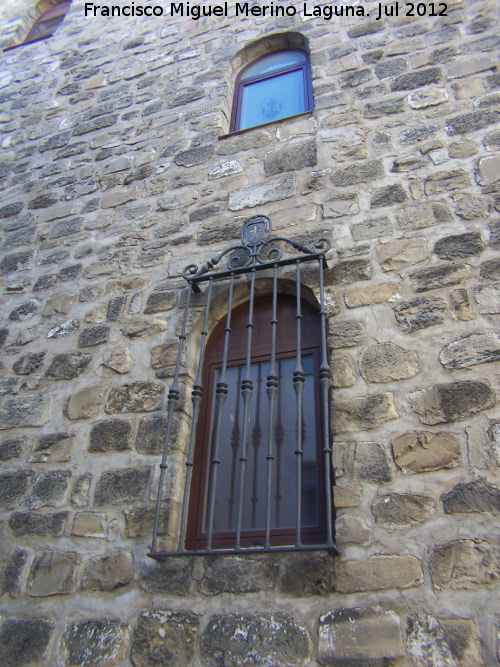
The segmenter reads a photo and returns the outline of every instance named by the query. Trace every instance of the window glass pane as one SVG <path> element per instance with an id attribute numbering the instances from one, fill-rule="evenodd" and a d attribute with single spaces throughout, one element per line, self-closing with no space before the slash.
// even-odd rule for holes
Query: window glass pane
<path id="1" fill-rule="evenodd" d="M 296 528 L 296 464 L 297 426 L 296 397 L 293 387 L 293 374 L 296 363 L 295 358 L 286 358 L 276 362 L 279 379 L 279 388 L 275 406 L 274 435 L 274 455 L 271 502 L 271 528 Z M 244 377 L 244 366 L 227 368 L 228 395 L 222 411 L 222 424 L 226 425 L 221 431 L 214 518 L 214 532 L 236 531 L 240 477 L 241 440 L 243 429 L 243 403 L 241 395 L 241 383 Z M 254 387 L 250 404 L 248 449 L 245 478 L 242 529 L 247 530 L 265 530 L 267 499 L 267 464 L 269 413 L 269 401 L 266 390 L 266 383 L 270 368 L 270 362 L 252 364 L 251 370 Z M 302 526 L 317 526 L 319 522 L 316 449 L 316 417 L 313 370 L 313 356 L 307 356 L 302 359 L 306 377 L 303 397 Z M 215 382 L 220 378 L 218 370 Z"/>
<path id="2" fill-rule="evenodd" d="M 244 129 L 297 114 L 305 111 L 304 98 L 304 79 L 302 67 L 298 70 L 282 74 L 271 78 L 244 85 L 242 93 L 240 122 L 239 129 Z"/>
<path id="3" fill-rule="evenodd" d="M 285 67 L 291 67 L 297 64 L 301 64 L 306 62 L 306 55 L 297 51 L 283 51 L 271 54 L 259 60 L 255 63 L 249 66 L 242 77 L 241 81 L 245 81 L 249 78 L 272 72 Z"/>

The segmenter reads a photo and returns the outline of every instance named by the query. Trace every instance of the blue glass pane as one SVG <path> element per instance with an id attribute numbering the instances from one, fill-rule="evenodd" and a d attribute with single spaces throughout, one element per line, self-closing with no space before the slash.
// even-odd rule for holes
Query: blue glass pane
<path id="1" fill-rule="evenodd" d="M 306 62 L 306 55 L 297 51 L 282 51 L 280 52 L 274 53 L 262 58 L 255 63 L 248 67 L 241 79 L 242 82 L 250 78 L 264 74 L 272 73 L 272 72 L 285 67 L 291 67 L 297 64 L 301 64 Z"/>
<path id="2" fill-rule="evenodd" d="M 293 115 L 305 111 L 304 80 L 302 67 L 301 69 L 283 74 L 243 86 L 240 122 L 239 130 L 256 126 Z"/>

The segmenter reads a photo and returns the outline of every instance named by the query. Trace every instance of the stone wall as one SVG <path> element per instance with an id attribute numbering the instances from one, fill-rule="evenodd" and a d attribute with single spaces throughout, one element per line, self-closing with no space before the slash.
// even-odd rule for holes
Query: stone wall
<path id="1" fill-rule="evenodd" d="M 229 18 L 85 19 L 83 1 L 74 0 L 66 20 L 52 39 L 1 54 L 0 74 L 1 301 L 0 470 L 0 664 L 5 665 L 342 665 L 488 666 L 499 664 L 500 567 L 500 411 L 497 402 L 500 350 L 500 142 L 499 3 L 469 0 L 449 6 L 447 17 L 396 17 L 309 18 L 301 10 L 291 18 L 251 17 Z M 326 287 L 333 384 L 332 429 L 334 443 L 337 557 L 326 554 L 177 558 L 158 564 L 148 558 L 169 387 L 182 306 L 182 267 L 212 257 L 239 236 L 242 222 L 256 213 L 267 214 L 282 235 L 309 240 L 325 234 L 332 242 Z M 234 77 L 251 55 L 290 42 L 310 45 L 315 109 L 300 116 L 228 136 Z M 186 453 L 190 395 L 185 390 L 167 476 L 167 491 L 160 532 L 165 545 L 175 540 Z M 9 46 L 26 10 L 23 0 L 8 0 L 0 9 L 3 46 Z M 197 296 L 181 374 L 189 385 L 205 295 Z M 308 272 L 304 284 L 317 292 L 317 274 Z"/>

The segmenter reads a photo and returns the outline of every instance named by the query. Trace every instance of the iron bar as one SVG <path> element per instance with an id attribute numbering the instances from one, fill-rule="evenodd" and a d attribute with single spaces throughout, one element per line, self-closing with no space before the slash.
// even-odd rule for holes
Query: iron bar
<path id="1" fill-rule="evenodd" d="M 217 467 L 220 462 L 218 458 L 221 424 L 222 411 L 228 392 L 228 386 L 226 380 L 226 374 L 229 340 L 231 329 L 231 316 L 233 293 L 234 276 L 231 274 L 228 298 L 228 309 L 225 328 L 222 365 L 219 380 L 216 385 L 215 429 L 213 437 L 213 457 L 211 463 L 209 508 L 208 513 L 208 527 L 207 546 L 206 550 L 210 552 L 213 536 L 213 527 L 215 503 L 215 497 L 217 477 Z"/>
<path id="2" fill-rule="evenodd" d="M 240 482 L 238 500 L 237 527 L 236 534 L 235 551 L 241 550 L 241 536 L 243 512 L 244 485 L 247 460 L 249 415 L 250 402 L 253 391 L 253 382 L 251 378 L 251 350 L 252 334 L 254 325 L 253 320 L 254 295 L 255 291 L 255 268 L 251 268 L 251 276 L 249 310 L 247 328 L 247 342 L 245 372 L 245 376 L 242 382 L 241 391 L 244 405 L 243 418 L 242 447 L 240 461 Z"/>
<path id="3" fill-rule="evenodd" d="M 269 401 L 268 447 L 267 460 L 266 510 L 266 525 L 265 548 L 270 548 L 271 515 L 272 475 L 274 455 L 273 451 L 274 429 L 274 414 L 276 397 L 278 393 L 279 383 L 279 379 L 276 370 L 276 330 L 278 321 L 277 318 L 277 266 L 273 265 L 273 287 L 271 329 L 271 350 L 270 369 L 266 384 Z"/>
<path id="4" fill-rule="evenodd" d="M 187 466 L 181 517 L 181 523 L 179 539 L 178 551 L 182 551 L 185 538 L 188 504 L 192 477 L 194 448 L 196 435 L 196 430 L 201 402 L 203 395 L 203 383 L 202 374 L 206 340 L 208 333 L 208 319 L 210 306 L 212 285 L 212 279 L 210 279 L 208 285 L 203 326 L 201 334 L 201 339 L 197 374 L 192 391 L 192 399 L 193 411 L 191 423 L 190 437 L 186 465 Z"/>
<path id="5" fill-rule="evenodd" d="M 294 545 L 270 547 L 268 550 L 261 547 L 254 547 L 244 548 L 239 551 L 237 555 L 247 555 L 267 553 L 306 551 L 327 551 L 338 556 L 338 551 L 335 545 L 323 544 L 317 545 L 301 545 L 299 548 Z M 203 555 L 207 551 L 185 551 L 181 552 L 175 551 L 174 552 L 148 553 L 148 556 L 158 561 L 163 561 L 175 556 L 198 556 Z M 213 554 L 222 555 L 234 555 L 235 549 L 219 549 L 210 552 Z"/>
<path id="6" fill-rule="evenodd" d="M 322 434 L 323 442 L 325 497 L 327 540 L 327 545 L 333 545 L 331 472 L 332 454 L 329 433 L 329 398 L 331 386 L 331 372 L 328 357 L 327 349 L 326 326 L 326 318 L 324 298 L 324 278 L 323 257 L 319 257 L 320 316 L 321 338 L 321 362 L 319 372 L 319 378 L 321 394 L 322 416 L 323 425 Z"/>
<path id="7" fill-rule="evenodd" d="M 168 393 L 167 406 L 167 424 L 164 438 L 162 458 L 160 466 L 160 473 L 158 494 L 155 512 L 153 534 L 151 550 L 154 554 L 156 550 L 156 545 L 162 496 L 168 449 L 168 445 L 173 417 L 174 412 L 179 396 L 179 390 L 178 383 L 182 353 L 186 336 L 186 329 L 191 291 L 189 285 L 186 289 L 186 299 L 181 329 L 179 337 L 179 343 L 173 380 L 172 385 Z"/>
<path id="8" fill-rule="evenodd" d="M 305 376 L 302 364 L 301 349 L 302 345 L 301 338 L 301 327 L 302 321 L 301 298 L 300 271 L 300 262 L 297 262 L 296 268 L 296 366 L 293 375 L 293 385 L 296 395 L 297 425 L 297 447 L 295 453 L 297 458 L 296 479 L 296 492 L 297 496 L 296 501 L 296 547 L 301 546 L 302 486 L 302 458 L 303 454 L 302 443 L 302 422 L 303 394 L 305 382 Z"/>

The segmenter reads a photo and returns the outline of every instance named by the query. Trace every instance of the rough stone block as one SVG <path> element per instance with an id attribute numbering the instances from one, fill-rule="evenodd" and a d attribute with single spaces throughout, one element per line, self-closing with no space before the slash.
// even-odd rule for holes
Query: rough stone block
<path id="1" fill-rule="evenodd" d="M 500 563 L 500 550 L 488 543 L 465 539 L 453 542 L 435 547 L 430 558 L 429 566 L 434 587 L 438 589 L 447 588 L 455 590 L 472 588 L 479 585 L 495 584 L 499 581 Z"/>
<path id="2" fill-rule="evenodd" d="M 144 312 L 144 314 L 148 314 L 167 311 L 175 307 L 178 299 L 178 294 L 176 290 L 167 290 L 165 291 L 159 290 L 153 292 L 148 298 Z"/>
<path id="3" fill-rule="evenodd" d="M 75 483 L 73 489 L 71 496 L 71 502 L 74 506 L 79 507 L 84 507 L 88 505 L 89 500 L 89 496 L 90 484 L 92 479 L 92 475 L 90 473 L 86 473 L 79 477 Z"/>
<path id="4" fill-rule="evenodd" d="M 193 614 L 188 613 L 164 611 L 154 611 L 140 614 L 137 626 L 132 639 L 131 659 L 135 667 L 150 667 L 153 663 L 179 665 L 186 667 L 192 667 L 196 658 L 196 638 L 199 625 L 199 617 Z"/>
<path id="5" fill-rule="evenodd" d="M 443 171 L 434 173 L 425 180 L 424 185 L 425 194 L 430 196 L 439 193 L 461 189 L 465 189 L 470 186 L 470 182 L 469 175 L 462 168 L 450 171 Z"/>
<path id="6" fill-rule="evenodd" d="M 28 251 L 23 251 L 6 255 L 0 260 L 0 275 L 5 275 L 9 273 L 31 269 L 34 265 L 36 256 L 36 250 L 26 250 Z"/>
<path id="7" fill-rule="evenodd" d="M 217 152 L 220 155 L 229 155 L 244 151 L 251 150 L 269 145 L 272 141 L 272 135 L 268 132 L 264 130 L 259 130 L 255 129 L 251 133 L 247 133 L 230 137 L 220 142 Z"/>
<path id="8" fill-rule="evenodd" d="M 487 218 L 490 212 L 490 202 L 484 198 L 476 197 L 463 197 L 457 204 L 455 210 L 456 214 L 461 218 L 465 220 L 479 220 Z M 477 234 L 476 242 L 483 250 L 480 234 Z M 500 161 L 497 166 L 497 169 L 500 168 Z M 472 255 L 476 253 L 468 253 Z"/>
<path id="9" fill-rule="evenodd" d="M 59 537 L 63 535 L 67 521 L 68 516 L 68 512 L 42 513 L 34 511 L 32 512 L 16 512 L 12 514 L 9 523 L 10 528 L 15 536 L 44 536 Z"/>
<path id="10" fill-rule="evenodd" d="M 209 560 L 200 585 L 201 592 L 206 595 L 217 595 L 223 593 L 231 593 L 240 594 L 274 589 L 279 566 L 278 561 L 269 555 L 260 557 L 219 556 Z"/>
<path id="11" fill-rule="evenodd" d="M 351 228 L 351 233 L 355 241 L 358 241 L 370 239 L 388 235 L 391 235 L 393 231 L 392 226 L 388 218 L 384 216 L 384 217 L 368 220 L 358 223 L 353 224 Z"/>
<path id="12" fill-rule="evenodd" d="M 123 346 L 117 346 L 112 349 L 106 351 L 103 358 L 103 365 L 120 374 L 124 374 L 130 372 L 134 366 L 134 362 L 130 351 L 126 346 L 122 345 Z"/>
<path id="13" fill-rule="evenodd" d="M 474 287 L 474 297 L 476 301 L 479 313 L 484 314 L 493 314 L 500 313 L 500 282 L 494 282 Z"/>
<path id="14" fill-rule="evenodd" d="M 415 556 L 403 555 L 378 555 L 365 560 L 340 562 L 337 567 L 336 576 L 336 591 L 343 593 L 353 593 L 361 591 L 413 588 L 423 583 L 423 577 L 419 560 Z"/>
<path id="15" fill-rule="evenodd" d="M 13 472 L 7 472 L 0 474 L 0 507 L 3 509 L 11 509 L 17 507 L 23 503 L 29 487 L 30 479 L 30 474 L 25 471 L 17 471 Z"/>
<path id="16" fill-rule="evenodd" d="M 71 476 L 71 472 L 63 470 L 40 473 L 36 476 L 33 482 L 33 492 L 30 498 L 30 507 L 37 508 L 48 506 L 58 507 L 64 504 L 66 494 L 69 488 L 69 484 Z"/>
<path id="17" fill-rule="evenodd" d="M 150 475 L 150 469 L 126 469 L 103 473 L 98 480 L 95 492 L 94 502 L 97 506 L 109 504 L 114 505 L 129 502 L 134 502 L 142 498 L 146 489 Z"/>
<path id="18" fill-rule="evenodd" d="M 442 202 L 427 202 L 425 203 L 409 206 L 396 212 L 396 218 L 398 226 L 403 230 L 410 231 L 428 227 L 434 225 L 452 221 L 453 217 L 446 203 Z"/>
<path id="19" fill-rule="evenodd" d="M 404 189 L 401 184 L 392 184 L 376 190 L 375 191 L 371 200 L 371 208 L 375 208 L 382 207 L 404 202 L 408 197 Z"/>
<path id="20" fill-rule="evenodd" d="M 398 283 L 384 283 L 376 285 L 369 285 L 365 287 L 352 290 L 344 295 L 345 304 L 349 308 L 355 308 L 380 303 L 397 301 L 402 298 L 404 291 L 403 286 Z"/>
<path id="21" fill-rule="evenodd" d="M 193 559 L 172 559 L 152 565 L 146 565 L 140 575 L 139 583 L 142 589 L 149 593 L 158 593 L 182 596 L 188 595 L 192 592 L 194 581 L 192 576 L 193 566 Z"/>
<path id="22" fill-rule="evenodd" d="M 137 508 L 124 511 L 125 523 L 125 536 L 131 538 L 147 536 L 152 534 L 154 523 L 154 508 Z M 158 531 L 160 535 L 165 534 L 169 511 L 165 509 L 160 512 Z"/>
<path id="23" fill-rule="evenodd" d="M 490 185 L 498 181 L 500 177 L 499 175 L 500 163 L 500 156 L 496 155 L 497 156 L 488 156 L 480 159 L 476 176 L 476 179 L 479 185 L 484 186 Z"/>
<path id="24" fill-rule="evenodd" d="M 484 248 L 479 231 L 464 234 L 448 236 L 441 239 L 434 245 L 434 251 L 441 259 L 450 260 L 466 257 L 479 254 Z"/>
<path id="25" fill-rule="evenodd" d="M 420 371 L 420 364 L 418 356 L 415 352 L 401 347 L 391 342 L 386 342 L 369 346 L 364 349 L 360 357 L 360 367 L 361 373 L 366 382 L 372 383 L 389 382 L 396 380 L 400 380 L 412 377 Z"/>
<path id="26" fill-rule="evenodd" d="M 359 664 L 379 665 L 379 661 L 383 661 L 401 658 L 404 654 L 401 638 L 399 617 L 392 611 L 383 611 L 379 608 L 352 608 L 350 609 L 340 609 L 321 616 L 319 620 L 318 639 L 318 658 L 321 664 L 338 667 Z"/>
<path id="27" fill-rule="evenodd" d="M 219 667 L 223 661 L 235 667 L 242 667 L 247 664 L 249 655 L 255 664 L 284 665 L 291 667 L 300 667 L 306 664 L 310 656 L 312 645 L 307 628 L 290 616 L 282 613 L 270 614 L 247 614 L 216 615 L 211 617 L 201 637 L 200 645 L 202 660 L 209 667 Z"/>
<path id="28" fill-rule="evenodd" d="M 404 332 L 409 333 L 421 329 L 443 323 L 447 316 L 447 305 L 445 301 L 439 298 L 433 299 L 424 297 L 413 301 L 400 303 L 393 309 L 396 321 L 398 325 Z"/>
<path id="29" fill-rule="evenodd" d="M 75 622 L 67 625 L 60 642 L 59 652 L 67 667 L 85 667 L 95 665 L 106 667 L 119 664 L 125 659 L 127 645 L 128 633 L 125 625 L 117 620 L 99 618 Z"/>
<path id="30" fill-rule="evenodd" d="M 110 392 L 105 410 L 109 413 L 140 412 L 148 412 L 158 410 L 161 406 L 162 396 L 165 390 L 164 386 L 152 381 L 145 381 L 128 384 L 113 388 Z"/>
<path id="31" fill-rule="evenodd" d="M 35 445 L 29 458 L 29 462 L 36 462 L 40 463 L 53 462 L 66 462 L 70 460 L 73 450 L 75 442 L 75 435 L 66 433 L 54 433 L 40 436 L 35 439 Z"/>
<path id="32" fill-rule="evenodd" d="M 271 176 L 285 172 L 303 169 L 306 167 L 313 167 L 317 164 L 316 145 L 315 141 L 309 141 L 304 143 L 290 145 L 278 150 L 267 153 L 264 162 L 264 168 L 266 175 Z"/>
<path id="33" fill-rule="evenodd" d="M 352 193 L 330 199 L 322 205 L 323 215 L 324 218 L 337 218 L 349 215 L 354 215 L 359 212 L 359 208 L 357 196 L 356 194 Z"/>
<path id="34" fill-rule="evenodd" d="M 445 513 L 448 514 L 465 512 L 468 513 L 483 513 L 498 514 L 500 511 L 500 489 L 482 480 L 477 480 L 469 483 L 459 483 L 449 492 L 441 496 Z"/>
<path id="35" fill-rule="evenodd" d="M 379 260 L 384 271 L 398 270 L 409 264 L 415 264 L 427 258 L 427 244 L 425 239 L 421 238 L 415 239 L 403 239 L 377 245 L 376 249 Z"/>
<path id="36" fill-rule="evenodd" d="M 295 184 L 293 175 L 288 175 L 280 178 L 268 180 L 263 184 L 231 191 L 229 195 L 228 206 L 229 210 L 236 211 L 245 208 L 260 206 L 269 202 L 286 199 L 295 195 Z"/>
<path id="37" fill-rule="evenodd" d="M 14 437 L 12 438 L 7 438 L 3 439 L 0 443 L 0 462 L 4 462 L 9 461 L 13 459 L 20 458 L 26 446 L 26 442 L 25 438 L 21 437 Z"/>
<path id="38" fill-rule="evenodd" d="M 281 591 L 297 598 L 307 597 L 315 595 L 329 596 L 333 591 L 334 573 L 334 562 L 329 554 L 320 552 L 314 553 L 293 554 L 289 556 L 286 562 L 286 569 L 280 584 Z"/>
<path id="39" fill-rule="evenodd" d="M 463 650 L 458 652 L 462 654 L 457 656 L 456 644 L 447 634 L 436 618 L 427 614 L 416 614 L 407 618 L 407 649 L 414 663 L 427 667 L 433 667 L 438 664 L 449 667 L 459 664 L 457 659 L 463 658 Z M 468 634 L 470 634 L 470 628 L 465 629 L 461 623 L 461 629 L 465 636 L 462 637 L 462 647 L 467 646 Z M 455 652 L 451 649 L 450 643 L 454 646 Z"/>
<path id="40" fill-rule="evenodd" d="M 45 376 L 50 379 L 55 380 L 68 380 L 76 378 L 84 372 L 92 359 L 92 355 L 84 353 L 61 353 L 55 355 L 46 371 Z"/>
<path id="41" fill-rule="evenodd" d="M 441 350 L 439 354 L 439 360 L 444 367 L 448 370 L 453 370 L 470 367 L 475 365 L 494 362 L 500 360 L 500 336 L 495 333 L 487 333 L 485 334 L 475 334 L 450 343 Z"/>
<path id="42" fill-rule="evenodd" d="M 361 442 L 356 445 L 354 464 L 354 473 L 357 478 L 377 483 L 385 482 L 391 480 L 391 474 L 387 456 L 385 451 L 381 444 L 374 442 Z"/>
<path id="43" fill-rule="evenodd" d="M 372 277 L 373 271 L 370 261 L 366 259 L 354 259 L 340 262 L 331 269 L 327 269 L 324 275 L 325 285 L 345 285 L 364 280 L 368 280 Z"/>
<path id="44" fill-rule="evenodd" d="M 134 568 L 133 557 L 131 553 L 126 551 L 121 551 L 118 553 L 106 554 L 106 555 L 93 558 L 84 573 L 81 586 L 82 590 L 108 592 L 118 589 L 132 582 L 134 577 Z"/>
<path id="45" fill-rule="evenodd" d="M 408 105 L 413 109 L 424 109 L 430 106 L 435 106 L 446 102 L 449 98 L 448 92 L 442 88 L 435 89 L 410 93 L 407 95 Z"/>
<path id="46" fill-rule="evenodd" d="M 499 122 L 500 115 L 497 111 L 491 110 L 479 110 L 476 111 L 456 116 L 447 120 L 445 127 L 447 134 L 451 136 L 479 130 Z"/>
<path id="47" fill-rule="evenodd" d="M 336 508 L 356 507 L 360 505 L 363 497 L 361 484 L 352 484 L 337 486 L 333 486 L 334 502 Z"/>
<path id="48" fill-rule="evenodd" d="M 414 432 L 400 436 L 394 440 L 393 445 L 394 458 L 397 466 L 406 473 L 413 473 L 428 472 L 456 466 L 460 460 L 461 454 L 460 440 L 453 433 L 441 432 L 436 433 L 426 432 Z"/>
<path id="49" fill-rule="evenodd" d="M 4 565 L 0 572 L 0 597 L 7 593 L 12 600 L 20 596 L 21 590 L 21 576 L 25 565 L 28 559 L 29 552 L 23 549 L 17 548 L 6 560 Z M 0 638 L 0 660 L 2 653 L 2 641 Z M 1 637 L 1 629 L 0 634 Z"/>
<path id="50" fill-rule="evenodd" d="M 131 449 L 131 441 L 132 423 L 122 420 L 114 419 L 112 420 L 104 420 L 95 422 L 90 434 L 90 439 L 88 451 L 95 453 L 97 452 L 104 453 L 115 451 L 125 451 Z"/>
<path id="51" fill-rule="evenodd" d="M 40 312 L 41 308 L 41 302 L 37 299 L 29 299 L 18 306 L 11 311 L 8 318 L 9 320 L 17 322 L 22 322 L 33 318 Z"/>
<path id="52" fill-rule="evenodd" d="M 446 384 L 438 384 L 415 393 L 410 396 L 414 409 L 422 423 L 431 425 L 441 423 L 446 423 L 466 419 L 494 406 L 496 402 L 495 392 L 488 382 L 476 380 L 477 381 L 462 381 Z"/>
<path id="53" fill-rule="evenodd" d="M 108 341 L 109 333 L 109 326 L 103 325 L 97 325 L 84 329 L 79 336 L 78 347 L 90 347 L 104 343 Z"/>
<path id="54" fill-rule="evenodd" d="M 163 416 L 145 417 L 140 421 L 136 439 L 136 450 L 141 453 L 150 455 L 153 454 L 160 454 L 163 450 L 164 440 L 166 428 L 166 418 Z"/>
<path id="55" fill-rule="evenodd" d="M 87 419 L 96 416 L 103 406 L 106 389 L 100 385 L 96 387 L 90 387 L 77 392 L 72 393 L 65 406 L 64 411 L 65 415 L 71 420 Z"/>
<path id="56" fill-rule="evenodd" d="M 383 393 L 340 400 L 335 400 L 332 407 L 331 426 L 333 433 L 352 432 L 367 430 L 372 430 L 391 420 L 399 418 L 393 403 L 393 395 L 390 393 Z"/>
<path id="57" fill-rule="evenodd" d="M 335 528 L 336 542 L 338 545 L 349 544 L 366 544 L 371 542 L 372 533 L 372 529 L 367 526 L 363 518 L 355 515 L 343 515 L 335 521 Z"/>
<path id="58" fill-rule="evenodd" d="M 344 187 L 367 182 L 382 178 L 384 175 L 383 165 L 381 161 L 377 160 L 373 160 L 352 164 L 333 173 L 330 178 L 333 185 L 339 187 Z"/>
<path id="59" fill-rule="evenodd" d="M 493 260 L 488 262 L 483 263 L 480 267 L 480 271 L 479 275 L 482 279 L 495 281 L 500 279 L 500 260 Z"/>
<path id="60" fill-rule="evenodd" d="M 6 667 L 34 667 L 45 663 L 46 655 L 50 640 L 54 632 L 54 624 L 49 620 L 37 618 L 5 618 L 0 627 L 0 663 Z"/>
<path id="61" fill-rule="evenodd" d="M 341 388 L 353 386 L 357 380 L 357 376 L 354 363 L 350 357 L 346 355 L 347 356 L 337 357 L 333 358 L 330 363 L 332 375 L 332 385 L 336 388 Z"/>
<path id="62" fill-rule="evenodd" d="M 73 552 L 46 551 L 36 555 L 31 568 L 28 584 L 27 592 L 30 597 L 43 597 L 55 595 L 67 595 L 73 593 L 76 587 L 76 578 L 80 557 L 77 553 Z"/>
<path id="63" fill-rule="evenodd" d="M 95 538 L 106 539 L 106 527 L 107 515 L 93 512 L 79 512 L 75 514 L 71 531 L 71 535 L 77 537 Z"/>
<path id="64" fill-rule="evenodd" d="M 420 292 L 459 284 L 471 277 L 471 272 L 469 266 L 459 263 L 451 265 L 439 265 L 417 271 L 410 274 L 410 279 L 414 287 L 415 291 Z"/>
<path id="65" fill-rule="evenodd" d="M 390 98 L 379 101 L 368 103 L 365 105 L 363 114 L 365 118 L 379 118 L 388 115 L 405 112 L 405 97 L 399 97 L 397 98 Z"/>
<path id="66" fill-rule="evenodd" d="M 400 529 L 404 526 L 410 526 L 422 523 L 431 518 L 436 512 L 436 507 L 434 501 L 429 497 L 413 494 L 400 494 L 394 493 L 376 498 L 372 506 L 372 510 L 375 520 L 391 528 Z"/>
<path id="67" fill-rule="evenodd" d="M 394 78 L 391 85 L 391 91 L 412 90 L 432 83 L 436 83 L 440 81 L 442 77 L 442 70 L 438 67 L 433 67 L 426 69 L 422 69 L 409 73 L 400 75 Z"/>

